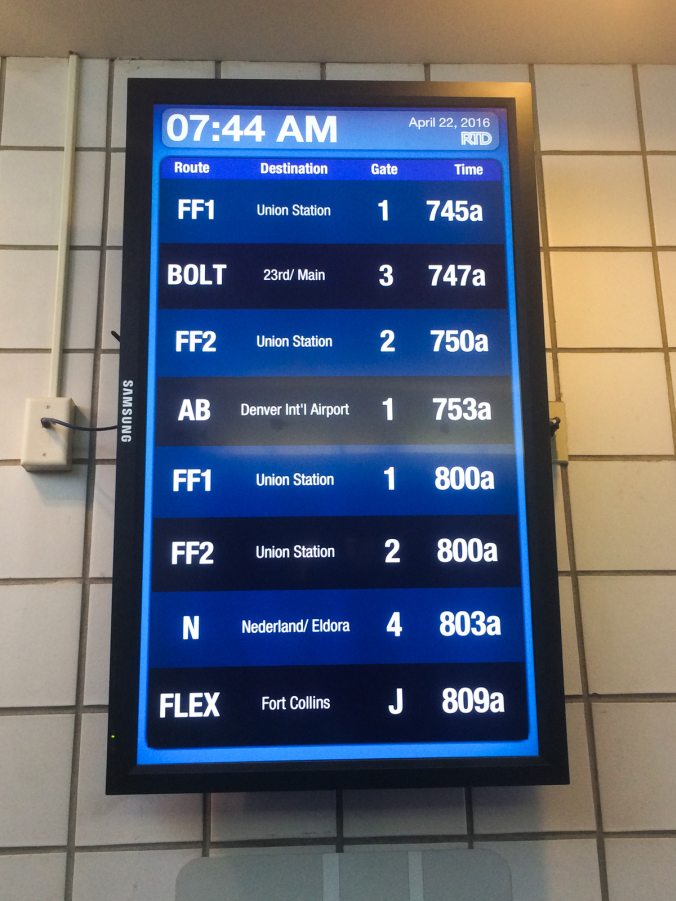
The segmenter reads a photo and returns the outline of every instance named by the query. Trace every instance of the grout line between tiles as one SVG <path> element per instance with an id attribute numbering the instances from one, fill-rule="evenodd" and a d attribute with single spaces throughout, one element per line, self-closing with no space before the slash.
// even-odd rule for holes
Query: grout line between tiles
<path id="1" fill-rule="evenodd" d="M 89 572 L 91 557 L 93 513 L 96 476 L 96 432 L 91 432 L 89 442 L 82 569 L 82 596 L 76 690 L 76 703 L 68 819 L 65 888 L 64 901 L 72 901 L 74 880 L 74 867 L 80 755 L 85 684 L 86 652 L 90 589 Z M 99 264 L 94 357 L 91 394 L 90 415 L 91 425 L 96 427 L 98 412 L 97 408 L 100 370 L 100 351 L 102 340 L 106 257 L 105 240 L 107 232 L 109 207 L 111 159 L 107 151 L 105 158 L 100 240 L 101 248 Z M 110 146 L 112 127 L 112 110 L 114 63 L 109 59 L 108 69 L 106 135 L 106 147 Z"/>
<path id="2" fill-rule="evenodd" d="M 17 152 L 37 152 L 41 153 L 46 152 L 52 153 L 57 152 L 63 152 L 63 145 L 60 146 L 56 145 L 4 145 L 0 147 L 0 152 L 6 152 L 10 151 Z"/>
<path id="3" fill-rule="evenodd" d="M 343 853 L 345 844 L 344 829 L 344 794 L 342 789 L 337 789 L 335 795 L 335 808 L 336 830 L 336 836 L 335 847 L 336 853 Z"/>
<path id="4" fill-rule="evenodd" d="M 82 580 L 80 576 L 74 576 L 70 577 L 32 577 L 20 578 L 12 577 L 0 578 L 0 586 L 48 585 L 80 585 Z"/>
<path id="5" fill-rule="evenodd" d="M 636 252 L 648 253 L 652 251 L 651 245 L 550 245 L 550 251 L 555 252 L 573 252 L 577 253 L 590 252 L 600 253 L 605 252 L 620 253 L 618 252 L 638 253 Z M 657 245 L 658 251 L 676 251 L 676 245 Z"/>
<path id="6" fill-rule="evenodd" d="M 41 347 L 20 347 L 16 348 L 0 348 L 0 354 L 47 354 L 51 353 L 51 348 Z M 94 350 L 93 348 L 64 348 L 63 353 L 66 354 L 92 354 Z"/>
<path id="7" fill-rule="evenodd" d="M 423 64 L 424 78 L 423 80 L 428 82 L 432 80 L 431 77 L 431 64 L 428 62 Z"/>
<path id="8" fill-rule="evenodd" d="M 63 152 L 64 149 L 62 145 L 4 145 L 0 147 L 0 151 L 54 152 Z M 97 153 L 101 154 L 106 152 L 105 147 L 89 146 L 82 146 L 78 145 L 76 148 L 76 153 Z"/>
<path id="9" fill-rule="evenodd" d="M 64 853 L 66 849 L 65 846 L 57 845 L 49 845 L 45 846 L 30 846 L 4 847 L 0 848 L 0 857 L 32 855 L 39 854 L 45 854 Z"/>
<path id="10" fill-rule="evenodd" d="M 609 890 L 600 788 L 598 760 L 591 700 L 589 696 L 589 684 L 581 608 L 580 586 L 577 570 L 575 545 L 572 518 L 572 504 L 568 468 L 563 466 L 561 474 L 564 511 L 570 566 L 570 573 L 581 680 L 591 786 L 596 827 L 595 831 L 601 895 L 601 901 L 609 901 Z"/>
<path id="11" fill-rule="evenodd" d="M 569 473 L 567 467 L 562 467 L 561 480 L 572 592 L 585 724 L 595 822 L 595 833 L 601 901 L 609 901 L 609 892 L 607 868 L 596 746 L 589 688 L 581 610 L 579 581 L 577 573 L 575 546 L 573 530 Z M 540 141 L 535 78 L 535 67 L 531 64 L 528 68 L 533 91 L 535 147 L 535 154 L 539 186 L 538 193 L 542 213 L 541 232 L 545 278 L 547 285 L 555 395 L 556 399 L 561 399 L 561 389 L 551 261 L 545 191 L 543 158 Z"/>
<path id="12" fill-rule="evenodd" d="M 676 450 L 676 404 L 674 394 L 667 328 L 658 252 L 655 219 L 650 180 L 650 175 L 646 150 L 646 138 L 643 118 L 638 66 L 634 64 L 632 68 L 639 129 L 645 187 L 652 251 L 652 258 L 656 292 L 658 312 L 664 357 L 666 382 L 672 433 L 672 441 Z"/>
<path id="13" fill-rule="evenodd" d="M 59 250 L 56 245 L 39 244 L 31 245 L 9 244 L 0 244 L 0 251 L 46 251 L 44 250 L 53 251 Z"/>
<path id="14" fill-rule="evenodd" d="M 135 843 L 106 844 L 98 845 L 81 845 L 75 847 L 75 853 L 81 853 L 120 852 L 137 851 L 188 850 L 198 850 L 202 847 L 200 841 L 187 841 L 183 842 L 177 841 L 175 842 L 157 842 Z"/>
<path id="15" fill-rule="evenodd" d="M 345 846 L 363 845 L 406 844 L 467 844 L 467 835 L 463 834 L 435 834 L 428 835 L 387 835 L 365 836 L 354 836 L 345 839 Z"/>
<path id="16" fill-rule="evenodd" d="M 212 849 L 228 850 L 266 848 L 307 847 L 330 847 L 334 842 L 333 837 L 329 836 L 322 837 L 294 837 L 230 840 L 219 840 L 212 843 Z"/>
<path id="17" fill-rule="evenodd" d="M 503 833 L 487 833 L 476 836 L 477 842 L 503 842 L 505 843 L 527 841 L 550 841 L 561 840 L 568 841 L 584 839 L 593 839 L 596 834 L 594 830 L 576 830 L 559 832 L 555 831 L 549 831 L 538 833 L 525 832 Z"/>
<path id="18" fill-rule="evenodd" d="M 38 716 L 71 715 L 75 713 L 75 705 L 70 705 L 52 706 L 43 705 L 39 706 L 0 707 L 0 717 L 23 716 Z"/>
<path id="19" fill-rule="evenodd" d="M 70 715 L 76 713 L 76 706 L 73 704 L 69 705 L 48 705 L 30 706 L 0 707 L 0 716 L 27 716 L 50 715 L 57 715 L 61 714 Z M 92 713 L 100 713 L 107 712 L 108 708 L 107 705 L 82 705 L 83 712 Z"/>
<path id="20" fill-rule="evenodd" d="M 2 139 L 3 116 L 4 110 L 5 85 L 6 83 L 6 71 L 7 61 L 5 57 L 0 57 L 0 143 Z"/>
<path id="21" fill-rule="evenodd" d="M 589 149 L 581 150 L 565 150 L 550 149 L 541 151 L 544 156 L 596 156 L 609 157 L 637 157 L 647 155 L 676 156 L 676 151 L 644 151 L 643 149 L 633 150 L 593 150 Z"/>
<path id="22" fill-rule="evenodd" d="M 506 843 L 528 841 L 570 841 L 594 838 L 594 830 L 565 831 L 494 833 L 482 833 L 475 836 L 476 843 Z M 308 837 L 290 838 L 253 839 L 213 842 L 212 848 L 226 850 L 265 848 L 304 847 L 318 847 L 331 845 L 330 837 Z M 110 852 L 185 850 L 200 850 L 202 844 L 198 841 L 175 841 L 171 842 L 148 842 L 90 845 L 76 845 L 75 852 L 79 854 Z M 448 836 L 428 835 L 398 835 L 394 836 L 368 836 L 346 839 L 347 845 L 418 844 L 455 844 L 464 842 L 467 837 L 459 835 Z M 610 830 L 605 833 L 607 840 L 676 838 L 676 830 L 657 829 L 653 830 Z M 0 848 L 0 856 L 46 855 L 66 852 L 66 845 L 24 845 Z"/>
<path id="23" fill-rule="evenodd" d="M 222 62 L 219 60 L 215 60 L 214 71 L 214 78 L 218 80 L 222 78 Z"/>
<path id="24" fill-rule="evenodd" d="M 470 850 L 474 847 L 475 829 L 472 788 L 469 786 L 464 787 L 464 795 L 465 811 L 467 835 L 467 845 Z"/>
<path id="25" fill-rule="evenodd" d="M 49 244 L 0 244 L 0 251 L 54 251 L 58 250 L 57 245 Z M 82 251 L 94 251 L 98 252 L 101 248 L 101 245 L 70 243 L 70 250 L 75 252 Z M 122 250 L 122 244 L 105 244 L 106 250 Z"/>
<path id="26" fill-rule="evenodd" d="M 659 829 L 657 830 L 617 831 L 609 831 L 605 834 L 611 839 L 621 838 L 640 839 L 669 838 L 676 838 L 676 830 L 669 830 Z"/>
<path id="27" fill-rule="evenodd" d="M 204 793 L 202 796 L 202 816 L 203 822 L 202 845 L 202 857 L 208 858 L 210 856 L 212 827 L 212 793 Z"/>
<path id="28" fill-rule="evenodd" d="M 676 576 L 676 570 L 667 569 L 647 570 L 639 570 L 631 569 L 621 570 L 601 569 L 597 570 L 587 569 L 579 569 L 577 575 L 586 577 L 593 576 L 623 576 L 634 577 L 639 576 L 643 577 L 648 576 Z"/>
<path id="29" fill-rule="evenodd" d="M 558 346 L 556 328 L 552 268 L 551 263 L 544 179 L 544 172 L 539 132 L 539 126 L 537 100 L 537 91 L 535 81 L 535 65 L 529 64 L 529 76 L 532 92 L 533 120 L 534 154 L 536 173 L 536 179 L 537 201 L 539 210 L 543 260 L 544 288 L 549 325 L 555 400 L 561 400 L 561 390 L 558 360 Z"/>
<path id="30" fill-rule="evenodd" d="M 614 455 L 570 454 L 568 459 L 572 462 L 666 462 L 673 461 L 676 457 L 674 454 L 651 455 Z"/>
<path id="31" fill-rule="evenodd" d="M 642 347 L 620 347 L 558 347 L 559 353 L 578 354 L 635 354 L 646 353 L 661 354 L 665 351 L 663 346 L 657 347 L 650 346 Z"/>
<path id="32" fill-rule="evenodd" d="M 676 693 L 672 692 L 659 693 L 653 692 L 644 692 L 640 693 L 623 693 L 611 694 L 591 693 L 590 697 L 594 703 L 672 703 L 676 702 Z"/>

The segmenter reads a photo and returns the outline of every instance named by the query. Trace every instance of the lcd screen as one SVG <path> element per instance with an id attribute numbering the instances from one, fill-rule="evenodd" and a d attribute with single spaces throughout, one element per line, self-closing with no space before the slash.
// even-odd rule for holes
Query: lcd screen
<path id="1" fill-rule="evenodd" d="M 110 734 L 109 790 L 116 791 L 562 780 L 566 776 L 560 665 L 540 308 L 530 171 L 518 149 L 516 92 L 427 90 L 418 85 L 380 85 L 140 82 L 131 89 L 129 118 Z"/>

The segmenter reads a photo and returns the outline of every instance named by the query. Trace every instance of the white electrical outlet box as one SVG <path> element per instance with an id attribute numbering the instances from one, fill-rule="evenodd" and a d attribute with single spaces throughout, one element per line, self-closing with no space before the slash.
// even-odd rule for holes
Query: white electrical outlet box
<path id="1" fill-rule="evenodd" d="M 56 418 L 72 425 L 75 413 L 75 408 L 72 398 L 39 397 L 26 399 L 25 407 L 23 439 L 20 463 L 27 471 L 65 471 L 71 468 L 72 431 L 64 426 L 56 425 L 42 425 L 42 418 Z"/>

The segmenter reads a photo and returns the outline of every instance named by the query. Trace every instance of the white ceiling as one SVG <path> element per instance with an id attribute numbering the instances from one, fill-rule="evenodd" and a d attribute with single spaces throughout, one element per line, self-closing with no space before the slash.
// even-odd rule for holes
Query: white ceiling
<path id="1" fill-rule="evenodd" d="M 0 0 L 0 55 L 65 56 L 70 50 L 86 57 L 119 57 L 289 61 L 422 62 L 676 63 L 676 0 L 479 0 L 287 0 L 53 0 Z"/>

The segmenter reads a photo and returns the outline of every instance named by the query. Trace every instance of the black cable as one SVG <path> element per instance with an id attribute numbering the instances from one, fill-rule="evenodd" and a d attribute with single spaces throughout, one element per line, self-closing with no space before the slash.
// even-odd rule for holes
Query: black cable
<path id="1" fill-rule="evenodd" d="M 88 427 L 75 425 L 62 420 L 50 417 L 42 417 L 40 421 L 43 428 L 49 428 L 53 425 L 59 425 L 72 430 L 89 432 L 113 430 L 118 429 L 118 424 L 104 427 Z M 120 339 L 120 335 L 115 331 L 111 329 L 111 334 L 119 343 Z"/>
<path id="2" fill-rule="evenodd" d="M 60 425 L 68 429 L 89 432 L 99 431 L 114 430 L 118 428 L 118 424 L 105 427 L 88 427 L 75 425 L 55 418 L 47 417 L 42 417 L 40 421 L 42 426 L 45 428 L 49 428 L 53 425 Z"/>

